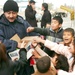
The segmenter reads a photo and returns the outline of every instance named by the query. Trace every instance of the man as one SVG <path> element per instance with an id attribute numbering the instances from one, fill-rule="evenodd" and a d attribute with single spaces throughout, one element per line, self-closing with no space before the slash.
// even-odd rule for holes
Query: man
<path id="1" fill-rule="evenodd" d="M 47 3 L 43 3 L 42 5 L 42 9 L 44 12 L 43 17 L 42 15 L 41 25 L 42 29 L 44 27 L 45 28 L 47 23 L 51 23 L 51 14 L 48 10 L 48 4 Z"/>
<path id="2" fill-rule="evenodd" d="M 13 51 L 17 49 L 15 48 L 20 48 L 21 47 L 21 43 L 17 42 L 13 40 L 10 40 L 16 33 L 20 38 L 21 39 L 25 37 L 25 36 L 29 36 L 38 35 L 36 33 L 32 33 L 31 31 L 31 33 L 27 33 L 26 30 L 28 26 L 29 28 L 30 24 L 26 21 L 22 18 L 22 17 L 18 15 L 19 8 L 17 3 L 15 1 L 12 0 L 6 1 L 3 7 L 3 12 L 4 12 L 0 17 L 0 41 L 5 44 L 7 52 L 7 53 Z M 32 71 L 33 73 L 33 68 L 29 66 L 29 64 L 27 64 L 27 66 L 24 67 L 27 69 L 29 69 L 27 73 L 27 70 L 24 71 L 26 75 L 31 75 Z M 20 72 L 19 75 L 25 75 L 21 73 L 23 72 Z"/>
<path id="3" fill-rule="evenodd" d="M 25 12 L 25 14 L 26 20 L 32 25 L 30 26 L 37 27 L 37 23 L 35 15 L 36 15 L 35 6 L 35 1 L 34 0 L 30 0 L 29 3 L 29 4 L 26 9 Z"/>

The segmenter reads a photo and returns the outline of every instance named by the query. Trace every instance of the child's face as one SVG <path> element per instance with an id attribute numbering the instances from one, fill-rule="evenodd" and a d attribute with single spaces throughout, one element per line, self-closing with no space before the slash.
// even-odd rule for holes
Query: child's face
<path id="1" fill-rule="evenodd" d="M 57 20 L 52 19 L 51 24 L 51 28 L 55 31 L 56 31 L 63 25 L 59 24 L 59 22 Z"/>
<path id="2" fill-rule="evenodd" d="M 69 44 L 73 41 L 73 37 L 71 32 L 63 32 L 63 38 L 64 44 Z"/>
<path id="3" fill-rule="evenodd" d="M 58 56 L 56 54 L 53 58 L 52 56 L 52 62 L 55 67 L 57 62 L 56 60 Z"/>

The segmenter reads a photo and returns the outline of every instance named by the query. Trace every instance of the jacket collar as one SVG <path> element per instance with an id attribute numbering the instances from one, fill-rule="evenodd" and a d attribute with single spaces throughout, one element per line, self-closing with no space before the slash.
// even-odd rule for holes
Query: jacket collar
<path id="1" fill-rule="evenodd" d="M 62 27 L 58 29 L 57 33 L 61 31 L 62 30 L 64 29 Z M 55 32 L 51 27 L 50 30 L 50 31 Z"/>

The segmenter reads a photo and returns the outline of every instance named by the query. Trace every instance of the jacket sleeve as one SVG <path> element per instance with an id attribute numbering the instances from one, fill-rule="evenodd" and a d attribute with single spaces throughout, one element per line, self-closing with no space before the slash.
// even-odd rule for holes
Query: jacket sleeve
<path id="1" fill-rule="evenodd" d="M 36 11 L 34 9 L 31 13 L 29 10 L 26 10 L 25 13 L 26 16 L 32 19 L 35 18 Z"/>
<path id="2" fill-rule="evenodd" d="M 75 75 L 75 65 L 72 72 L 67 72 L 62 70 L 58 70 L 58 75 L 62 75 L 60 74 L 65 75 Z"/>
<path id="3" fill-rule="evenodd" d="M 40 36 L 40 34 L 36 32 L 32 32 L 28 33 L 26 31 L 27 36 Z M 24 21 L 24 23 L 25 31 L 28 27 L 32 26 L 26 21 Z"/>
<path id="4" fill-rule="evenodd" d="M 66 56 L 70 54 L 69 49 L 69 47 L 67 46 L 62 45 L 64 44 L 58 44 L 48 40 L 46 40 L 44 44 L 45 46 L 51 50 L 52 50 L 59 54 L 62 54 Z"/>
<path id="5" fill-rule="evenodd" d="M 19 60 L 13 61 L 13 66 L 14 72 L 17 72 L 22 66 L 23 68 L 25 64 L 26 66 L 27 60 L 27 53 L 25 49 L 26 48 L 22 48 L 21 50 L 20 48 L 19 56 L 20 56 Z"/>
<path id="6" fill-rule="evenodd" d="M 40 34 L 45 36 L 50 35 L 49 29 L 47 28 L 41 28 L 35 27 L 34 30 L 34 32 L 36 32 Z"/>
<path id="7" fill-rule="evenodd" d="M 12 40 L 6 39 L 4 33 L 2 29 L 0 29 L 0 42 L 1 40 L 2 44 L 3 42 L 6 47 L 7 52 L 14 51 L 15 50 L 17 46 L 17 42 Z"/>

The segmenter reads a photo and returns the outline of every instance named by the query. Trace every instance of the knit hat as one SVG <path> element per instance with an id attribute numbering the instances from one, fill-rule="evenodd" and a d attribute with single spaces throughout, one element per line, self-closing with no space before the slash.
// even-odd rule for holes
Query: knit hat
<path id="1" fill-rule="evenodd" d="M 39 59 L 38 60 L 36 63 L 37 70 L 41 73 L 46 73 L 49 69 L 51 65 L 51 61 L 49 57 L 47 56 L 45 56 Z"/>
<path id="2" fill-rule="evenodd" d="M 18 4 L 14 1 L 13 0 L 9 0 L 7 1 L 6 1 L 3 7 L 3 11 L 5 12 L 12 11 L 18 12 L 19 10 Z"/>

